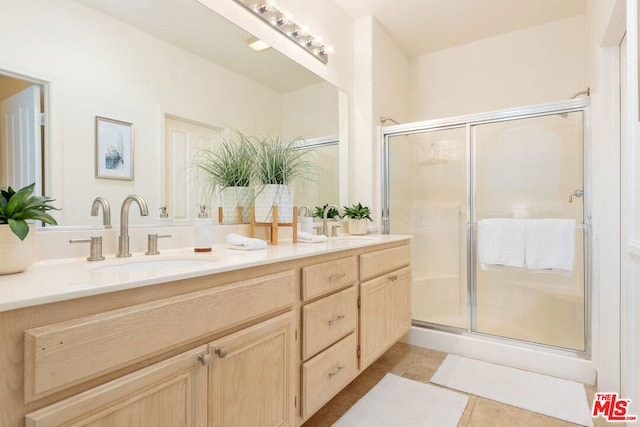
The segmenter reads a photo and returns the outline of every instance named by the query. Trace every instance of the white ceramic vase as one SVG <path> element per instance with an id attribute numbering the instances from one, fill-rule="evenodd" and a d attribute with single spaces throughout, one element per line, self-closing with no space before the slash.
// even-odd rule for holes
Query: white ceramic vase
<path id="1" fill-rule="evenodd" d="M 222 221 L 223 224 L 238 224 L 237 206 L 242 206 L 242 223 L 249 223 L 250 219 L 250 208 L 253 202 L 254 196 L 253 188 L 249 187 L 226 187 L 221 191 Z"/>
<path id="2" fill-rule="evenodd" d="M 350 218 L 348 222 L 348 230 L 349 234 L 356 235 L 363 235 L 367 234 L 369 220 L 365 219 L 358 219 Z"/>
<path id="3" fill-rule="evenodd" d="M 268 223 L 272 222 L 272 207 L 277 205 L 278 213 L 278 223 L 293 223 L 294 190 L 291 186 L 279 184 L 266 184 L 259 190 L 254 199 L 255 213 L 255 218 L 256 222 Z"/>
<path id="4" fill-rule="evenodd" d="M 35 225 L 31 224 L 29 226 L 30 230 L 24 241 L 21 241 L 11 230 L 8 224 L 4 224 L 0 226 L 0 275 L 12 274 L 21 272 L 28 268 L 33 263 L 35 255 Z"/>

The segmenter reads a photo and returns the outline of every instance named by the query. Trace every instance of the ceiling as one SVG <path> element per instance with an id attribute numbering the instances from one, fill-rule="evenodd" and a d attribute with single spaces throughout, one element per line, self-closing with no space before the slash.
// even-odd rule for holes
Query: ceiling
<path id="1" fill-rule="evenodd" d="M 366 16 L 372 16 L 383 26 L 404 52 L 409 57 L 447 48 L 530 27 L 585 13 L 586 0 L 335 0 L 339 5 L 355 18 Z"/>

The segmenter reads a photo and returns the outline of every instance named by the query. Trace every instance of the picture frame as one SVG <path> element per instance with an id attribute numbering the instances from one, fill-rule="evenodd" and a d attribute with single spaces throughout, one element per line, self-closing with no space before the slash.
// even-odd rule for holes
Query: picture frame
<path id="1" fill-rule="evenodd" d="M 95 117 L 95 174 L 96 178 L 100 178 L 126 180 L 132 181 L 134 178 L 134 131 L 133 124 L 122 121 L 99 116 Z"/>

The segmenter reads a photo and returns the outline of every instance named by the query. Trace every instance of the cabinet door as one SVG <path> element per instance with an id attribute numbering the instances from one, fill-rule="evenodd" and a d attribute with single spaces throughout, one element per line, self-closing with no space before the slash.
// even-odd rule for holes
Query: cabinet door
<path id="1" fill-rule="evenodd" d="M 412 319 L 411 312 L 411 291 L 412 285 L 411 280 L 411 272 L 410 268 L 405 268 L 391 274 L 389 285 L 389 336 L 390 344 L 393 344 L 409 331 Z"/>
<path id="2" fill-rule="evenodd" d="M 135 372 L 39 410 L 26 415 L 26 427 L 65 426 L 86 426 L 97 427 L 104 426 L 133 427 L 147 426 L 151 427 L 206 426 L 207 367 L 199 361 L 199 356 L 207 354 L 207 346 L 202 346 Z"/>
<path id="3" fill-rule="evenodd" d="M 293 426 L 294 414 L 294 396 L 293 392 L 294 370 L 293 345 L 294 315 L 290 312 L 227 336 L 208 345 L 213 358 L 209 366 L 209 427 L 228 427 Z"/>
<path id="4" fill-rule="evenodd" d="M 360 284 L 360 296 L 361 300 L 360 315 L 360 370 L 364 369 L 384 352 L 384 348 L 386 341 L 388 324 L 387 320 L 388 314 L 387 301 L 388 287 L 388 278 L 384 276 Z"/>
<path id="5" fill-rule="evenodd" d="M 361 350 L 360 369 L 363 370 L 380 356 L 409 330 L 411 323 L 411 269 L 406 267 L 380 277 L 361 283 L 360 288 L 361 305 L 360 310 L 360 344 Z"/>

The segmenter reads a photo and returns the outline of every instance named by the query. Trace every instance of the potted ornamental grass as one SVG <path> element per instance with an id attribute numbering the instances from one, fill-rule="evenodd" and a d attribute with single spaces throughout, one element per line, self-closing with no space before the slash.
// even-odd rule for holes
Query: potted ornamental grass
<path id="1" fill-rule="evenodd" d="M 35 252 L 35 225 L 26 221 L 33 220 L 55 225 L 57 221 L 46 211 L 57 209 L 49 203 L 54 200 L 44 196 L 33 195 L 34 183 L 16 191 L 10 187 L 0 190 L 0 274 L 11 274 L 23 271 L 33 263 Z"/>
<path id="2" fill-rule="evenodd" d="M 343 215 L 345 218 L 349 218 L 348 227 L 349 233 L 355 235 L 363 235 L 367 234 L 368 222 L 372 221 L 370 208 L 368 206 L 364 206 L 360 203 L 352 205 L 351 207 L 343 206 Z"/>
<path id="3" fill-rule="evenodd" d="M 242 207 L 242 223 L 248 223 L 250 218 L 250 208 L 253 202 L 254 194 L 251 184 L 256 153 L 256 145 L 252 138 L 240 132 L 235 132 L 232 137 L 223 139 L 217 149 L 213 150 L 204 149 L 199 152 L 195 164 L 197 168 L 204 172 L 206 182 L 212 193 L 219 193 L 222 210 L 222 224 L 238 224 L 237 206 Z"/>
<path id="4" fill-rule="evenodd" d="M 289 140 L 285 140 L 276 136 L 263 138 L 257 146 L 257 155 L 254 167 L 254 178 L 256 183 L 255 212 L 256 221 L 265 223 L 272 222 L 273 205 L 278 207 L 278 223 L 291 223 L 293 219 L 294 193 L 292 184 L 306 180 L 313 180 L 316 172 L 316 164 L 304 140 L 298 138 Z"/>

